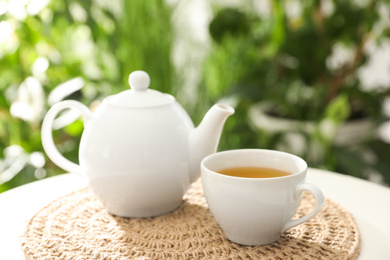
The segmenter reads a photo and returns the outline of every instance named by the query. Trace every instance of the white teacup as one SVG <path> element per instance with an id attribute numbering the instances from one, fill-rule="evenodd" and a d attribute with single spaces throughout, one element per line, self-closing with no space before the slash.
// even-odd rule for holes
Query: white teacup
<path id="1" fill-rule="evenodd" d="M 312 218 L 324 207 L 324 196 L 320 189 L 313 184 L 305 183 L 305 179 L 307 171 L 307 165 L 304 160 L 294 155 L 278 151 L 255 149 L 241 149 L 215 153 L 203 159 L 201 163 L 201 170 L 204 193 L 211 212 L 222 229 L 228 239 L 236 243 L 246 245 L 265 245 L 278 240 L 283 232 Z M 234 167 L 259 167 L 276 169 L 291 173 L 287 176 L 268 178 L 252 178 L 231 176 L 218 173 L 222 169 Z M 316 203 L 312 212 L 296 220 L 292 220 L 302 200 L 303 191 L 309 191 L 314 195 Z"/>

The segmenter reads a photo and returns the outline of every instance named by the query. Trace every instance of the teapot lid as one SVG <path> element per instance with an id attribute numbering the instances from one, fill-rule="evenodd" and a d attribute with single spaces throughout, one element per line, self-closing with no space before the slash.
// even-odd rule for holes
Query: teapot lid
<path id="1" fill-rule="evenodd" d="M 148 74 L 144 71 L 139 70 L 131 73 L 128 80 L 131 90 L 126 90 L 115 95 L 109 97 L 108 102 L 113 105 L 131 107 L 144 107 L 164 104 L 171 103 L 174 99 L 171 95 L 159 92 L 159 91 L 148 89 L 150 82 L 150 78 Z"/>

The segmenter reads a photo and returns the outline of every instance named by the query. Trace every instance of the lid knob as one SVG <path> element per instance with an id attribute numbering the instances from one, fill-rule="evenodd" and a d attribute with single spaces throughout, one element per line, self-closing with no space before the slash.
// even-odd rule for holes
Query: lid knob
<path id="1" fill-rule="evenodd" d="M 133 89 L 136 91 L 142 91 L 147 89 L 150 83 L 150 78 L 148 74 L 144 71 L 139 70 L 131 73 L 129 76 L 128 82 L 132 89 Z"/>

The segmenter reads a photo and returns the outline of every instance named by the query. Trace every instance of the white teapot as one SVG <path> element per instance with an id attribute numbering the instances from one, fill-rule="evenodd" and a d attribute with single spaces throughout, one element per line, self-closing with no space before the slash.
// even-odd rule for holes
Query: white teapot
<path id="1" fill-rule="evenodd" d="M 79 102 L 69 100 L 58 103 L 51 107 L 44 119 L 42 127 L 42 141 L 43 147 L 49 158 L 60 167 L 67 171 L 77 173 L 87 179 L 89 187 L 107 210 L 112 214 L 127 217 L 148 217 L 160 215 L 172 211 L 181 204 L 183 195 L 190 184 L 200 176 L 200 162 L 202 158 L 216 151 L 224 123 L 228 116 L 234 114 L 234 109 L 229 106 L 220 104 L 214 105 L 208 112 L 199 126 L 195 128 L 190 118 L 183 108 L 179 105 L 173 96 L 149 89 L 150 78 L 146 72 L 136 71 L 129 75 L 129 82 L 131 89 L 106 98 L 93 114 L 88 107 Z M 75 108 L 81 113 L 84 119 L 84 130 L 81 138 L 79 150 L 79 165 L 68 160 L 58 152 L 53 141 L 52 132 L 53 121 L 60 110 Z"/>

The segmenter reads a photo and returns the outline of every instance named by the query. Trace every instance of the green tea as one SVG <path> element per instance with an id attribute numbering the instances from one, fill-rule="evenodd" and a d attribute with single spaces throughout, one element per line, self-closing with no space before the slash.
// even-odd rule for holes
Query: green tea
<path id="1" fill-rule="evenodd" d="M 235 167 L 231 168 L 228 168 L 220 170 L 218 172 L 225 175 L 240 177 L 251 178 L 270 178 L 281 177 L 286 176 L 291 174 L 291 173 L 271 168 L 255 167 Z"/>

